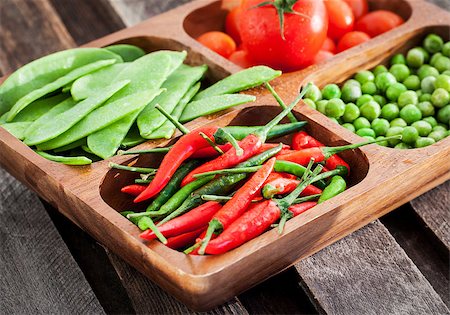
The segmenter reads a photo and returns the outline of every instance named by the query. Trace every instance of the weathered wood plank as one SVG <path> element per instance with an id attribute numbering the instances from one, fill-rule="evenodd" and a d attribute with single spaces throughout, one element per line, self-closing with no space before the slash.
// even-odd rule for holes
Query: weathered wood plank
<path id="1" fill-rule="evenodd" d="M 62 314 L 71 313 L 86 314 L 90 313 L 103 314 L 103 310 L 86 280 L 54 226 L 38 198 L 21 184 L 14 179 L 2 169 L 0 169 L 0 242 L 2 246 L 0 253 L 0 293 L 1 309 L 3 314 L 39 314 L 43 313 Z"/>
<path id="2" fill-rule="evenodd" d="M 427 280 L 421 273 L 384 226 L 377 220 L 373 223 L 314 255 L 296 264 L 295 266 L 312 295 L 327 314 L 450 314 L 449 310 Z"/>

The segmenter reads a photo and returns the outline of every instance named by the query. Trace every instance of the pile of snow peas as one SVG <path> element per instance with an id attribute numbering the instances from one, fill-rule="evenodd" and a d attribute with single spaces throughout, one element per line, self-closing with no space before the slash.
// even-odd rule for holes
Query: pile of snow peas
<path id="1" fill-rule="evenodd" d="M 340 87 L 335 84 L 326 85 L 322 90 L 314 86 L 306 96 L 305 103 L 329 117 L 337 123 L 357 134 L 368 139 L 377 139 L 384 136 L 402 135 L 402 139 L 392 139 L 377 144 L 402 149 L 421 148 L 438 142 L 449 135 L 450 115 L 450 41 L 446 42 L 439 36 L 435 34 L 429 34 L 424 39 L 421 47 L 414 47 L 405 54 L 397 54 L 391 58 L 389 70 L 385 65 L 379 65 L 371 71 L 367 70 L 356 73 L 353 78 L 348 80 Z"/>
<path id="2" fill-rule="evenodd" d="M 262 84 L 279 76 L 282 72 L 263 66 L 254 67 L 234 74 L 201 90 L 201 82 L 208 68 L 204 65 L 192 66 L 184 64 L 187 52 L 162 50 L 146 54 L 141 48 L 131 45 L 120 44 L 101 48 L 80 48 L 61 51 L 36 60 L 22 67 L 9 76 L 0 87 L 0 125 L 45 158 L 53 161 L 74 165 L 84 165 L 100 159 L 106 159 L 114 155 L 119 148 L 128 148 L 150 139 L 171 138 L 176 130 L 175 126 L 155 108 L 156 104 L 181 122 L 187 122 L 196 118 L 255 100 L 254 96 L 236 93 Z"/>
<path id="3" fill-rule="evenodd" d="M 120 213 L 144 231 L 139 236 L 146 241 L 157 239 L 169 247 L 192 255 L 221 254 L 233 249 L 256 237 L 276 224 L 281 235 L 288 220 L 341 193 L 347 188 L 346 178 L 350 171 L 350 166 L 337 153 L 377 142 L 373 140 L 337 147 L 327 147 L 301 129 L 307 122 L 297 120 L 291 111 L 307 92 L 309 84 L 288 107 L 270 85 L 265 83 L 283 110 L 265 126 L 205 126 L 189 131 L 167 113 L 162 112 L 185 133 L 172 147 L 124 152 L 128 154 L 166 153 L 158 169 L 140 168 L 124 165 L 110 164 L 112 168 L 141 173 L 134 183 L 123 187 L 121 192 L 135 196 L 134 202 L 146 207 L 142 212 L 124 211 Z M 272 139 L 293 133 L 292 144 L 266 143 L 267 139 Z M 278 124 L 286 115 L 291 123 Z"/>

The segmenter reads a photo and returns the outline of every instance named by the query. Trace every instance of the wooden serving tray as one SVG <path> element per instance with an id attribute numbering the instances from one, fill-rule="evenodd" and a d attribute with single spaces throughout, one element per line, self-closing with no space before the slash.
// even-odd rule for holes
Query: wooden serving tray
<path id="1" fill-rule="evenodd" d="M 276 230 L 272 230 L 228 253 L 216 256 L 188 256 L 170 249 L 156 241 L 145 243 L 138 238 L 140 230 L 116 211 L 134 207 L 130 198 L 120 195 L 119 190 L 125 183 L 130 183 L 133 175 L 126 172 L 108 169 L 108 162 L 122 163 L 134 161 L 141 166 L 157 166 L 162 156 L 155 154 L 138 157 L 119 156 L 84 167 L 67 166 L 45 160 L 0 127 L 0 165 L 50 203 L 75 223 L 177 298 L 195 310 L 210 309 L 347 235 L 450 178 L 450 137 L 428 147 L 419 149 L 401 150 L 372 145 L 341 154 L 351 166 L 350 188 L 338 196 L 289 221 L 283 235 L 279 236 Z M 275 81 L 274 86 L 288 103 L 294 99 L 300 86 L 312 80 L 320 86 L 333 82 L 342 82 L 357 71 L 370 68 L 389 59 L 395 52 L 407 50 L 420 42 L 424 34 L 435 31 L 448 40 L 450 36 L 450 15 L 434 6 L 420 0 L 405 0 L 399 1 L 380 0 L 372 2 L 372 7 L 393 10 L 408 19 L 405 24 L 362 45 L 341 53 L 326 63 L 284 75 Z M 220 8 L 219 1 L 198 0 L 129 28 L 91 42 L 85 46 L 100 47 L 116 43 L 128 43 L 137 45 L 150 52 L 159 49 L 188 50 L 188 63 L 195 65 L 206 63 L 209 67 L 208 80 L 215 81 L 241 69 L 202 46 L 191 37 L 208 30 L 221 29 L 225 13 Z M 188 128 L 209 124 L 220 125 L 256 125 L 265 123 L 279 112 L 279 107 L 267 91 L 259 88 L 249 91 L 258 97 L 256 102 L 225 111 L 218 115 L 200 118 L 188 124 Z M 361 142 L 363 139 L 331 121 L 323 115 L 302 104 L 295 108 L 294 114 L 300 119 L 309 121 L 306 130 L 327 146 Z M 140 149 L 164 146 L 176 140 L 147 141 L 136 148 Z"/>

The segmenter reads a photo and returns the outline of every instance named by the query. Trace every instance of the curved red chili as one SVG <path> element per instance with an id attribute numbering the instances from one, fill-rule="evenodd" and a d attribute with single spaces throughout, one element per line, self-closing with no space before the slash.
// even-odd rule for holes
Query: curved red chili
<path id="1" fill-rule="evenodd" d="M 184 248 L 188 246 L 193 243 L 206 227 L 206 226 L 202 227 L 202 228 L 189 232 L 183 234 L 168 238 L 167 241 L 166 246 L 173 249 L 179 249 Z"/>
<path id="2" fill-rule="evenodd" d="M 144 185 L 132 184 L 133 185 L 123 186 L 125 187 L 121 188 L 121 192 L 126 193 L 133 196 L 137 196 L 143 192 L 148 187 Z"/>

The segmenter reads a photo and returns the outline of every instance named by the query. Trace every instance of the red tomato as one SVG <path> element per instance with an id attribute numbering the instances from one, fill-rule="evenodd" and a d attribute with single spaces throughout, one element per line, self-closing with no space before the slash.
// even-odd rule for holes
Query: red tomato
<path id="1" fill-rule="evenodd" d="M 234 52 L 228 59 L 232 62 L 243 68 L 247 68 L 252 66 L 253 65 L 249 57 L 247 52 L 243 50 L 238 50 Z"/>
<path id="2" fill-rule="evenodd" d="M 223 9 L 227 10 L 231 10 L 241 5 L 242 0 L 222 0 L 221 7 Z"/>
<path id="3" fill-rule="evenodd" d="M 360 18 L 362 16 L 368 13 L 369 9 L 367 0 L 344 0 L 351 8 L 354 16 L 356 20 Z"/>
<path id="4" fill-rule="evenodd" d="M 339 40 L 342 36 L 348 32 L 353 30 L 354 24 L 354 16 L 352 10 L 348 4 L 342 0 L 326 0 L 325 5 L 328 13 L 329 19 L 328 35 L 331 39 L 335 40 Z"/>
<path id="5" fill-rule="evenodd" d="M 394 28 L 404 23 L 404 20 L 398 15 L 392 12 L 384 10 L 377 10 L 369 13 L 358 20 L 355 26 L 355 30 L 363 32 L 367 34 L 372 37 L 377 36 Z"/>
<path id="6" fill-rule="evenodd" d="M 233 39 L 228 35 L 222 32 L 215 31 L 211 31 L 203 34 L 197 38 L 197 42 L 198 41 L 205 46 L 224 57 L 227 58 L 236 50 L 236 45 Z"/>
<path id="7" fill-rule="evenodd" d="M 227 14 L 225 22 L 225 29 L 226 33 L 232 37 L 234 41 L 238 44 L 241 42 L 239 30 L 239 20 L 242 9 L 239 5 L 238 7 L 237 7 L 233 9 Z"/>
<path id="8" fill-rule="evenodd" d="M 320 50 L 316 55 L 314 59 L 314 64 L 318 64 L 326 61 L 334 56 L 334 54 L 328 51 Z"/>
<path id="9" fill-rule="evenodd" d="M 255 64 L 264 64 L 276 69 L 280 69 L 284 71 L 290 71 L 297 70 L 312 64 L 314 57 L 321 47 L 326 36 L 328 21 L 326 10 L 322 0 L 299 0 L 294 4 L 293 10 L 300 14 L 284 13 L 284 35 L 285 39 L 281 38 L 279 19 L 276 9 L 272 6 L 255 7 L 263 1 L 259 0 L 247 0 L 243 2 L 243 11 L 240 21 L 240 32 L 243 45 L 245 49 Z"/>
<path id="10" fill-rule="evenodd" d="M 360 44 L 369 40 L 370 40 L 370 36 L 365 33 L 356 31 L 352 32 L 350 32 L 344 35 L 339 42 L 337 47 L 337 51 L 340 52 Z"/>
<path id="11" fill-rule="evenodd" d="M 330 51 L 328 52 L 335 53 L 336 51 L 336 46 L 333 40 L 328 37 L 327 37 L 324 42 L 321 48 L 321 50 L 326 51 Z"/>

